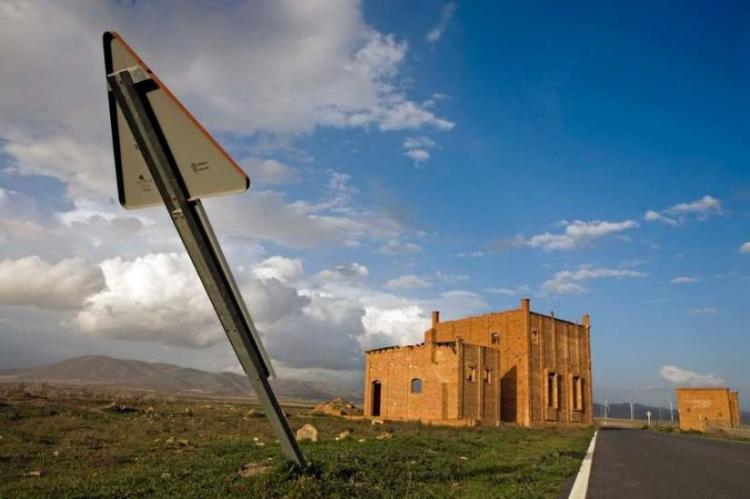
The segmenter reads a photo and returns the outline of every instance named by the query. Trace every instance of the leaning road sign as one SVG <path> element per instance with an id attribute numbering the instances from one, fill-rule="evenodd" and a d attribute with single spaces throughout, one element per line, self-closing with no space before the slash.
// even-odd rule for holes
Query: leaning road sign
<path id="1" fill-rule="evenodd" d="M 104 34 L 105 67 L 107 75 L 130 69 L 135 84 L 146 87 L 147 112 L 152 111 L 159 121 L 158 132 L 162 134 L 185 185 L 190 200 L 227 193 L 245 191 L 249 186 L 249 179 L 234 161 L 200 124 L 117 33 L 108 32 Z M 161 198 L 122 111 L 116 104 L 114 96 L 110 91 L 109 100 L 110 117 L 115 153 L 115 162 L 120 203 L 127 208 L 136 208 L 161 204 Z"/>
<path id="2" fill-rule="evenodd" d="M 273 375 L 271 363 L 240 293 L 201 202 L 202 197 L 247 190 L 249 179 L 231 158 L 144 63 L 117 33 L 107 31 L 103 37 L 112 133 L 120 201 L 128 209 L 163 203 L 169 214 L 236 354 L 278 437 L 285 455 L 300 466 L 307 465 L 271 387 L 268 378 Z"/>

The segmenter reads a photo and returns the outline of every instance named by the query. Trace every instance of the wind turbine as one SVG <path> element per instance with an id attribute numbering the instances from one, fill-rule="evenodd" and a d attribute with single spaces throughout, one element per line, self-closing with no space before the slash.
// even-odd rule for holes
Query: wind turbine
<path id="1" fill-rule="evenodd" d="M 668 400 L 670 408 L 670 420 L 673 425 L 674 422 L 674 418 L 673 403 L 671 398 L 668 398 Z"/>
<path id="2" fill-rule="evenodd" d="M 605 420 L 608 419 L 608 412 L 609 408 L 608 403 L 608 398 L 606 398 L 603 406 L 604 414 L 604 418 Z"/>

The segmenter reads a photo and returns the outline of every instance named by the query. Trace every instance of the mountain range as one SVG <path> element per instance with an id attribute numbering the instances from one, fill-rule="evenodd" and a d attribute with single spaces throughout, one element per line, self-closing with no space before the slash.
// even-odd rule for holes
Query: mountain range
<path id="1" fill-rule="evenodd" d="M 94 355 L 76 357 L 43 367 L 0 371 L 0 382 L 23 383 L 37 383 L 131 389 L 160 392 L 164 394 L 221 397 L 245 397 L 255 395 L 246 376 L 230 372 L 211 372 L 165 363 L 152 363 L 143 361 L 112 358 L 107 356 Z M 324 401 L 340 397 L 357 402 L 362 400 L 362 391 L 321 382 L 292 379 L 278 379 L 270 382 L 278 398 L 282 399 L 308 401 Z"/>

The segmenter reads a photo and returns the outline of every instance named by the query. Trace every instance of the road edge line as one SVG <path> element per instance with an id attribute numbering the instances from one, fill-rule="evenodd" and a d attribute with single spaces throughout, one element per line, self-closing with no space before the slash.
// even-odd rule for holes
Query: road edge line
<path id="1" fill-rule="evenodd" d="M 587 494 L 596 441 L 599 430 L 596 430 L 593 436 L 573 485 L 568 499 L 585 499 Z"/>

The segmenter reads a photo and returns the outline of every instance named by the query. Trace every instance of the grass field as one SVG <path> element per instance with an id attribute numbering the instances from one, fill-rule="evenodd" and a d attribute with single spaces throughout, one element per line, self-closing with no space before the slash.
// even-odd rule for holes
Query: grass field
<path id="1" fill-rule="evenodd" d="M 515 428 L 441 428 L 410 424 L 374 425 L 331 417 L 309 415 L 307 409 L 289 408 L 293 429 L 309 422 L 320 430 L 320 441 L 302 443 L 303 450 L 312 464 L 305 472 L 285 463 L 265 418 L 248 415 L 249 405 L 193 400 L 124 401 L 124 412 L 108 406 L 109 400 L 47 399 L 0 400 L 0 497 L 143 497 L 166 496 L 193 497 L 449 497 L 556 497 L 565 481 L 576 473 L 591 436 L 591 430 L 527 430 Z M 240 476 L 239 469 L 249 462 L 269 467 L 265 472 L 251 477 Z M 335 437 L 345 430 L 351 430 L 351 436 L 338 442 Z M 392 434 L 392 438 L 377 439 L 385 432 Z"/>

